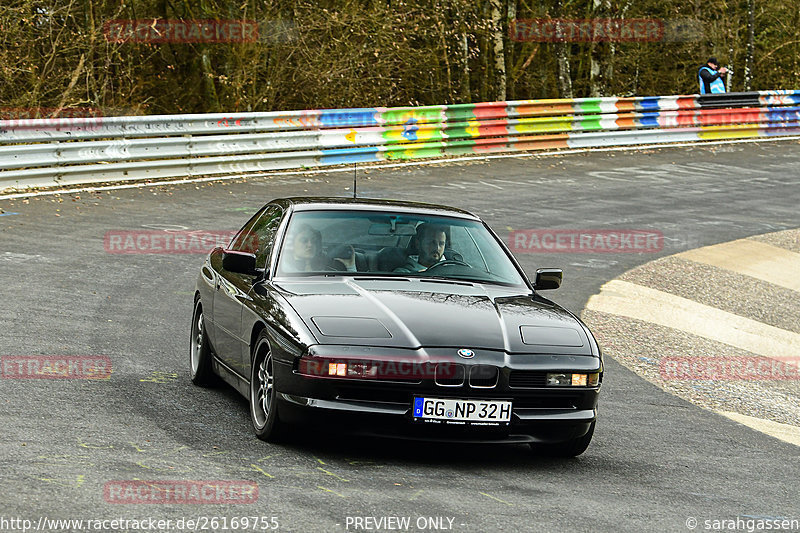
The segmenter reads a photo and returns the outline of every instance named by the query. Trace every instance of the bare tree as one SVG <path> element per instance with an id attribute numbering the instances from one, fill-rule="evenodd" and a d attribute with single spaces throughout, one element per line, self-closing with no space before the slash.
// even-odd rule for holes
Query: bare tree
<path id="1" fill-rule="evenodd" d="M 505 48 L 504 44 L 505 34 L 503 30 L 502 13 L 502 0 L 490 0 L 491 18 L 491 29 L 493 37 L 493 49 L 496 91 L 496 100 L 501 101 L 506 100 L 506 83 Z"/>
<path id="2" fill-rule="evenodd" d="M 462 70 L 461 79 L 461 98 L 463 102 L 469 102 L 471 97 L 470 71 L 469 64 L 469 59 L 470 55 L 468 34 L 464 30 L 460 36 L 459 42 L 461 53 L 461 66 Z"/>
<path id="3" fill-rule="evenodd" d="M 507 0 L 506 9 L 506 37 L 509 31 L 517 17 L 517 0 Z M 514 69 L 515 59 L 513 43 L 509 41 L 506 51 L 507 64 L 511 66 L 511 75 L 516 76 Z M 512 93 L 511 98 L 514 98 L 513 88 L 513 80 L 509 89 Z"/>
<path id="4" fill-rule="evenodd" d="M 560 93 L 560 97 L 565 98 L 573 98 L 573 93 L 569 59 L 568 52 L 568 44 L 561 42 L 555 44 L 556 50 L 558 70 L 558 77 Z"/>
<path id="5" fill-rule="evenodd" d="M 746 51 L 744 74 L 744 91 L 751 91 L 752 70 L 754 55 L 754 25 L 755 27 L 754 14 L 755 9 L 754 0 L 747 0 L 747 6 L 748 22 L 747 29 L 748 37 Z"/>
<path id="6" fill-rule="evenodd" d="M 573 98 L 573 92 L 569 57 L 570 45 L 559 38 L 554 46 L 555 46 L 557 65 L 557 75 L 559 86 L 559 93 L 561 98 Z M 563 17 L 563 8 L 561 0 L 557 0 L 555 8 L 556 17 Z M 561 35 L 565 34 L 557 23 L 556 35 Z"/>
<path id="7" fill-rule="evenodd" d="M 604 91 L 604 82 L 601 69 L 603 45 L 593 41 L 590 47 L 590 96 L 594 97 L 598 97 L 602 95 Z M 600 17 L 607 13 L 610 5 L 608 0 L 592 0 L 590 14 L 593 19 Z"/>
<path id="8" fill-rule="evenodd" d="M 409 0 L 187 0 L 0 0 L 0 116 L 19 112 L 48 114 L 85 108 L 104 113 L 164 113 L 422 105 L 476 101 L 620 94 L 679 94 L 697 86 L 695 63 L 699 54 L 722 54 L 743 68 L 732 80 L 740 88 L 795 89 L 800 81 L 800 13 L 794 0 L 709 0 L 705 3 L 655 0 Z M 702 41 L 566 43 L 535 33 L 537 23 L 520 23 L 512 36 L 505 32 L 514 20 L 576 18 L 647 18 L 688 16 L 703 29 Z M 217 42 L 115 40 L 106 34 L 108 22 L 143 19 L 256 21 L 260 34 L 258 40 Z"/>

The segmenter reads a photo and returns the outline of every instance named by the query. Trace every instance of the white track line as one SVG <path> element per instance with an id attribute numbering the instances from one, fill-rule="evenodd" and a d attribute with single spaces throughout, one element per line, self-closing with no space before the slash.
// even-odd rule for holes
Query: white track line
<path id="1" fill-rule="evenodd" d="M 774 359 L 784 356 L 795 357 L 800 353 L 800 335 L 660 291 L 619 280 L 613 280 L 602 286 L 600 294 L 593 296 L 586 305 L 588 309 L 645 321 L 676 329 L 739 348 Z M 742 239 L 676 254 L 677 257 L 718 267 L 800 292 L 800 254 L 758 241 Z M 715 411 L 731 420 L 783 441 L 800 446 L 800 427 L 727 411 Z"/>
<path id="2" fill-rule="evenodd" d="M 800 352 L 800 334 L 785 330 L 668 293 L 621 280 L 612 280 L 601 287 L 601 292 L 591 297 L 587 303 L 587 309 L 649 322 L 695 335 L 742 349 L 771 359 L 796 358 Z"/>
<path id="3" fill-rule="evenodd" d="M 781 423 L 728 411 L 716 411 L 720 414 L 734 421 L 781 440 L 795 445 L 800 447 L 800 427 Z"/>
<path id="4" fill-rule="evenodd" d="M 435 159 L 378 165 L 366 164 L 360 169 L 382 169 L 425 165 L 444 164 L 456 162 L 548 156 L 553 156 L 599 152 L 636 151 L 659 148 L 701 146 L 783 141 L 790 140 L 800 140 L 800 136 L 777 137 L 712 141 L 700 141 L 688 143 L 660 144 L 581 149 L 571 149 L 547 152 L 529 152 L 474 156 L 446 159 Z M 240 174 L 236 175 L 175 180 L 94 187 L 88 186 L 70 189 L 58 189 L 25 193 L 18 193 L 0 194 L 0 200 L 95 191 L 131 189 L 216 181 L 223 181 L 247 178 L 274 177 L 294 175 L 326 174 L 340 172 L 353 172 L 353 167 L 349 165 L 343 167 L 267 173 Z"/>
<path id="5" fill-rule="evenodd" d="M 748 276 L 800 292 L 800 254 L 782 248 L 758 241 L 746 239 L 742 239 L 678 253 L 676 257 L 710 265 Z"/>

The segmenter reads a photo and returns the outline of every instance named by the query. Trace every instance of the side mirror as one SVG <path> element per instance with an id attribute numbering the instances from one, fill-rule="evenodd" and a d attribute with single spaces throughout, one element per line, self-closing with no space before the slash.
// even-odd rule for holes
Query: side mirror
<path id="1" fill-rule="evenodd" d="M 222 266 L 224 270 L 235 273 L 251 275 L 256 275 L 256 258 L 255 254 L 244 252 L 229 250 L 224 250 L 222 257 Z"/>
<path id="2" fill-rule="evenodd" d="M 560 287 L 563 277 L 563 273 L 562 269 L 546 268 L 538 269 L 536 271 L 534 287 L 535 290 L 542 290 L 557 289 Z"/>

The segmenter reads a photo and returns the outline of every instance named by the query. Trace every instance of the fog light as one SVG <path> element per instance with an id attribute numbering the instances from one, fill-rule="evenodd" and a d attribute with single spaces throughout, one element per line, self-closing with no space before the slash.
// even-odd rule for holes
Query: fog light
<path id="1" fill-rule="evenodd" d="M 587 374 L 571 374 L 571 386 L 586 386 L 587 382 Z"/>
<path id="2" fill-rule="evenodd" d="M 330 363 L 328 366 L 328 375 L 333 376 L 345 376 L 347 372 L 347 363 Z"/>
<path id="3" fill-rule="evenodd" d="M 596 387 L 599 383 L 599 373 L 546 373 L 546 386 L 569 387 Z"/>
<path id="4" fill-rule="evenodd" d="M 569 386 L 571 382 L 571 374 L 565 373 L 548 373 L 546 376 L 546 382 L 547 386 Z"/>
<path id="5" fill-rule="evenodd" d="M 397 360 L 380 361 L 374 360 L 356 360 L 348 359 L 344 361 L 338 358 L 321 356 L 311 356 L 307 355 L 300 358 L 297 368 L 298 374 L 309 377 L 357 379 L 371 380 L 382 379 L 397 381 L 419 381 L 423 375 L 432 375 L 432 370 L 425 374 L 427 364 Z"/>

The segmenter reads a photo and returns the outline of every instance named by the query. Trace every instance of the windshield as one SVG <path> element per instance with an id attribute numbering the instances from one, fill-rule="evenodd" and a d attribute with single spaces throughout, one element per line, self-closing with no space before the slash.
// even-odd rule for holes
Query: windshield
<path id="1" fill-rule="evenodd" d="M 517 285 L 525 285 L 524 281 L 504 250 L 483 224 L 477 221 L 448 217 L 400 213 L 365 211 L 302 211 L 294 213 L 289 223 L 279 256 L 277 274 L 281 276 L 302 276 L 323 274 L 396 276 L 401 277 L 421 277 Z"/>

